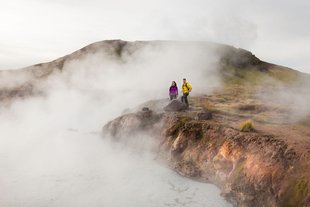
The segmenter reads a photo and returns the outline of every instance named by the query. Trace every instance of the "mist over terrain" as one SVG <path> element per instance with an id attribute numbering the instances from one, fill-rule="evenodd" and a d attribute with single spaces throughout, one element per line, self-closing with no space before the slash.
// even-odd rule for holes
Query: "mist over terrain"
<path id="1" fill-rule="evenodd" d="M 94 51 L 65 63 L 61 71 L 56 68 L 49 68 L 55 72 L 40 81 L 33 77 L 40 75 L 38 71 L 34 73 L 27 70 L 16 75 L 5 72 L 1 74 L 5 81 L 2 87 L 22 87 L 26 84 L 33 84 L 34 91 L 40 91 L 40 95 L 19 99 L 0 106 L 0 179 L 1 186 L 0 205 L 5 206 L 115 206 L 162 206 L 166 205 L 185 206 L 229 206 L 219 195 L 219 190 L 212 185 L 194 182 L 180 177 L 154 160 L 155 156 L 152 151 L 153 146 L 151 138 L 136 138 L 124 145 L 112 142 L 106 137 L 101 137 L 100 132 L 101 128 L 106 122 L 123 113 L 124 109 L 133 109 L 145 101 L 153 99 L 164 99 L 167 104 L 168 88 L 173 80 L 177 81 L 180 88 L 182 78 L 186 77 L 192 83 L 195 90 L 193 94 L 208 93 L 221 84 L 217 74 L 217 67 L 218 57 L 210 51 L 196 45 L 182 45 L 173 44 L 166 46 L 148 46 L 128 55 L 124 49 L 121 60 L 108 50 Z"/>
<path id="2" fill-rule="evenodd" d="M 0 71 L 0 95 L 1 99 L 0 112 L 0 204 L 4 206 L 83 206 L 87 205 L 94 206 L 106 205 L 111 206 L 165 206 L 229 206 L 219 194 L 219 190 L 215 186 L 196 182 L 179 176 L 162 165 L 155 155 L 157 140 L 143 133 L 131 138 L 126 133 L 122 138 L 126 142 L 116 142 L 105 136 L 101 136 L 102 126 L 116 117 L 126 113 L 139 111 L 146 101 L 160 100 L 161 105 L 151 109 L 162 112 L 164 106 L 169 103 L 168 90 L 172 80 L 176 81 L 180 91 L 183 77 L 194 87 L 189 100 L 209 98 L 220 89 L 228 89 L 226 95 L 230 96 L 228 100 L 222 98 L 229 106 L 229 99 L 249 96 L 245 104 L 254 103 L 247 91 L 253 92 L 255 97 L 267 106 L 266 112 L 285 111 L 285 116 L 279 118 L 277 122 L 295 123 L 310 115 L 307 104 L 310 99 L 309 94 L 308 76 L 293 70 L 270 64 L 262 61 L 246 50 L 218 44 L 199 42 L 170 42 L 166 41 L 142 42 L 128 42 L 116 40 L 95 43 L 73 53 L 48 63 L 37 64 L 17 71 Z M 246 91 L 239 91 L 233 87 L 232 83 L 241 83 Z"/>

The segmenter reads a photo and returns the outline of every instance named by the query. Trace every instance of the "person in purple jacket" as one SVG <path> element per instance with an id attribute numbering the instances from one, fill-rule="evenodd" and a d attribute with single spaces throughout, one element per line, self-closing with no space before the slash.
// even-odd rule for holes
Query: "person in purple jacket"
<path id="1" fill-rule="evenodd" d="M 169 89 L 169 92 L 170 100 L 176 99 L 178 95 L 178 90 L 177 85 L 175 81 L 172 81 L 172 83 Z"/>

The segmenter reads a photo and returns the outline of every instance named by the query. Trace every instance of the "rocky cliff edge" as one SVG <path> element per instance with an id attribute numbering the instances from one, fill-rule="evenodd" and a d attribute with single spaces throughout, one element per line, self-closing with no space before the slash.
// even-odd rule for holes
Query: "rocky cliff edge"
<path id="1" fill-rule="evenodd" d="M 280 136 L 275 134 L 268 133 L 261 131 L 243 132 L 221 121 L 220 114 L 193 107 L 186 111 L 157 113 L 146 108 L 139 112 L 126 114 L 106 124 L 103 128 L 103 133 L 119 140 L 130 138 L 141 132 L 150 134 L 156 142 L 155 151 L 161 159 L 180 174 L 184 176 L 214 183 L 221 188 L 223 196 L 236 206 L 250 207 L 257 206 L 310 206 L 310 173 L 309 153 L 303 153 Z"/>

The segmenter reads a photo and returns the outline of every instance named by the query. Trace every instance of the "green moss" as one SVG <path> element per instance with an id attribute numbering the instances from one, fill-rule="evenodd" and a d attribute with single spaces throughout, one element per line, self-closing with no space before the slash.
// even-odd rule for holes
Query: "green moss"
<path id="1" fill-rule="evenodd" d="M 284 195 L 284 198 L 282 202 L 281 206 L 286 207 L 296 207 L 301 206 L 303 205 L 303 201 L 307 195 L 309 191 L 308 187 L 309 181 L 303 180 L 297 180 L 293 181 L 287 190 Z"/>

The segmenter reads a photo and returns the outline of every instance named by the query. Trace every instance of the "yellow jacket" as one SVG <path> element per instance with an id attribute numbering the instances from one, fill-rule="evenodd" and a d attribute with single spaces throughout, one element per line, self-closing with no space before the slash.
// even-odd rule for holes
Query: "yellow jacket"
<path id="1" fill-rule="evenodd" d="M 183 82 L 182 89 L 183 94 L 186 93 L 187 93 L 191 92 L 192 88 L 190 84 L 187 82 L 184 84 Z"/>

